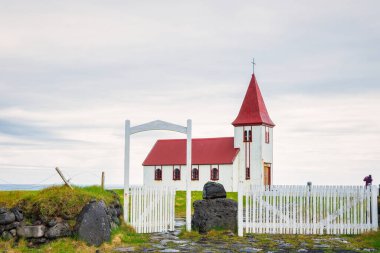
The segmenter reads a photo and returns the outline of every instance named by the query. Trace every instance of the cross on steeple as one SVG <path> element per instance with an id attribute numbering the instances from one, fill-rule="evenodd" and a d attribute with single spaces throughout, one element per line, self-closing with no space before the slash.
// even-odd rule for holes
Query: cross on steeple
<path id="1" fill-rule="evenodd" d="M 254 73 L 254 66 L 256 63 L 254 61 L 254 57 L 252 61 L 253 62 L 251 62 L 253 66 L 253 75 Z"/>

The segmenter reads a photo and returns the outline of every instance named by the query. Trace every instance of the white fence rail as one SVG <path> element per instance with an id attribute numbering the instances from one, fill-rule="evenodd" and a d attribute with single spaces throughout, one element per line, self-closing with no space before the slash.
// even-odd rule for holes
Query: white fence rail
<path id="1" fill-rule="evenodd" d="M 132 186 L 130 189 L 130 223 L 135 229 L 137 233 L 148 233 L 170 231 L 174 230 L 175 214 L 175 197 L 176 193 L 175 188 L 167 187 L 158 187 L 136 186 Z"/>
<path id="2" fill-rule="evenodd" d="M 375 186 L 366 187 L 354 186 L 255 186 L 251 186 L 245 189 L 241 187 L 239 191 L 238 222 L 239 227 L 238 232 L 241 237 L 245 226 L 245 233 L 269 233 L 292 234 L 356 234 L 365 232 L 371 230 L 377 230 L 378 226 L 377 205 L 378 188 Z M 243 208 L 243 200 L 246 204 Z"/>

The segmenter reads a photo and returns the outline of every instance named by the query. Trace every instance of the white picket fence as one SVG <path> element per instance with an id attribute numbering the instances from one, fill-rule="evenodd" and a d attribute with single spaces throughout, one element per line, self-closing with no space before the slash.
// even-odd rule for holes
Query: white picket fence
<path id="1" fill-rule="evenodd" d="M 251 186 L 245 189 L 240 186 L 239 193 L 238 218 L 238 232 L 241 237 L 245 226 L 245 233 L 268 233 L 291 234 L 356 234 L 365 232 L 371 230 L 377 230 L 378 226 L 377 205 L 378 188 L 374 186 L 369 187 L 351 186 Z M 243 200 L 246 204 L 243 208 Z"/>
<path id="2" fill-rule="evenodd" d="M 147 233 L 171 231 L 174 231 L 175 213 L 175 198 L 176 192 L 175 188 L 169 187 L 158 187 L 136 186 L 132 186 L 130 189 L 130 223 L 135 229 L 137 233 Z"/>

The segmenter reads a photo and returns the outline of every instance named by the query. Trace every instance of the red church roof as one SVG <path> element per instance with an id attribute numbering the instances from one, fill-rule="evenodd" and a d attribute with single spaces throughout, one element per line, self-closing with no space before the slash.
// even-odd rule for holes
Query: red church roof
<path id="1" fill-rule="evenodd" d="M 192 139 L 192 164 L 200 165 L 203 164 L 232 164 L 240 149 L 234 147 L 234 137 L 223 137 L 221 138 L 208 138 Z M 169 140 L 158 140 L 148 155 L 143 163 L 144 166 L 161 165 L 186 165 L 186 139 L 171 139 Z"/>
<path id="2" fill-rule="evenodd" d="M 268 113 L 262 96 L 255 76 L 253 73 L 252 77 L 244 99 L 238 115 L 236 119 L 231 123 L 235 126 L 254 125 L 260 125 L 275 126 L 275 125 L 270 118 Z"/>

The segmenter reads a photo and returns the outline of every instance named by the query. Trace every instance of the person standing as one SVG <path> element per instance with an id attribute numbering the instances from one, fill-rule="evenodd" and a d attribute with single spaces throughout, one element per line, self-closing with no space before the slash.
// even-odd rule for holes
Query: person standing
<path id="1" fill-rule="evenodd" d="M 366 187 L 372 185 L 372 183 L 373 179 L 372 179 L 371 175 L 367 176 L 362 180 L 365 181 L 365 185 Z"/>

